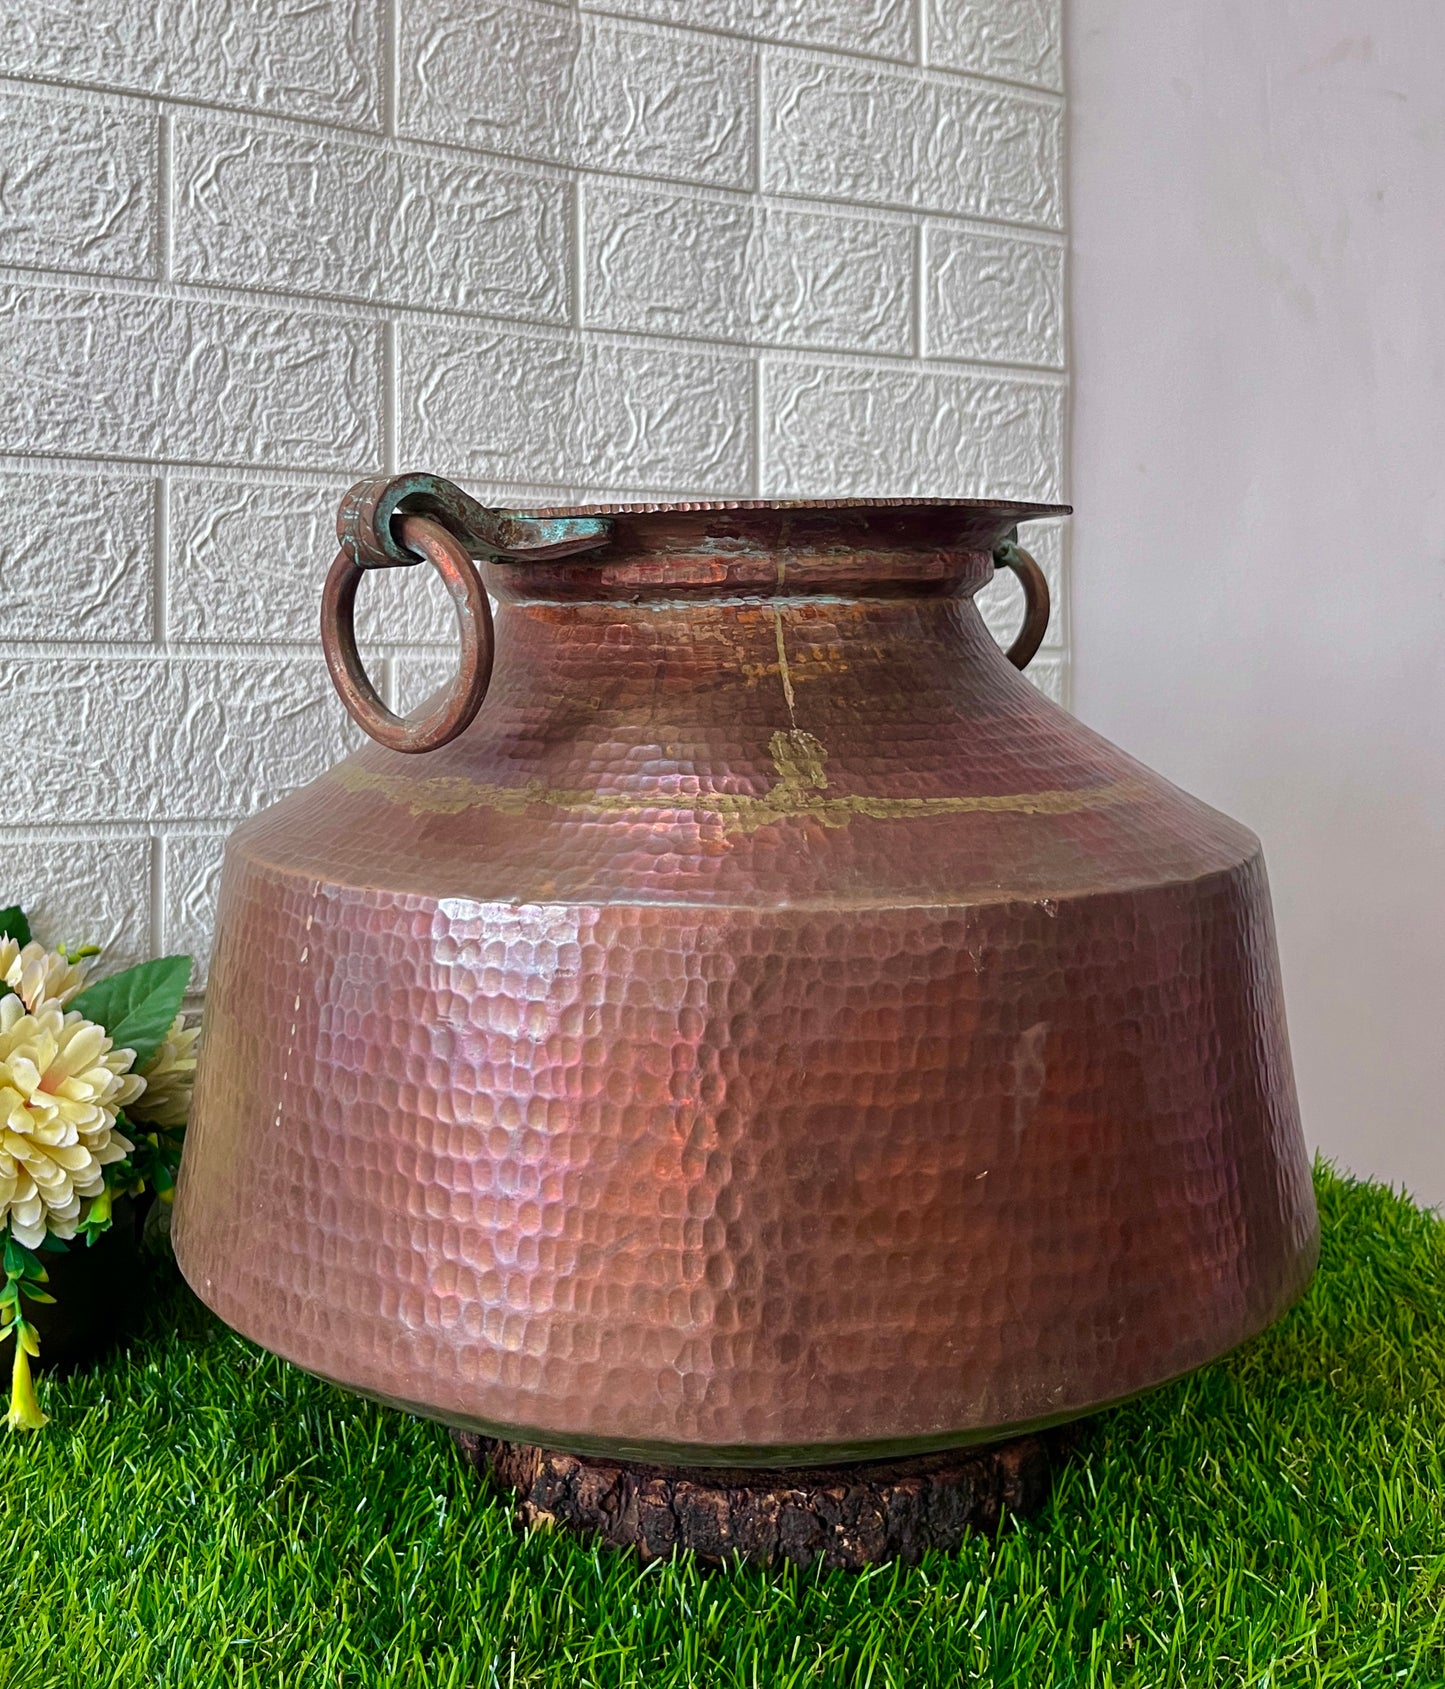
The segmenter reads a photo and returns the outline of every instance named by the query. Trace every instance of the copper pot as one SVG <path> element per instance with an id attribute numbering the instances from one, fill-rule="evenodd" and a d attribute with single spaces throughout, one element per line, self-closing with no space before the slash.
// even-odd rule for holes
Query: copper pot
<path id="1" fill-rule="evenodd" d="M 489 513 L 445 482 L 409 477 L 352 489 L 326 597 L 324 643 L 346 705 L 379 741 L 238 829 L 226 853 L 206 1037 L 173 1233 L 181 1268 L 202 1298 L 246 1336 L 338 1384 L 472 1430 L 569 1449 L 667 1461 L 783 1465 L 933 1450 L 1063 1420 L 1183 1374 L 1259 1331 L 1301 1294 L 1317 1256 L 1317 1221 L 1291 1074 L 1264 866 L 1256 838 L 1123 755 L 1030 687 L 989 636 L 971 599 L 1001 558 L 1025 576 L 1031 612 L 1019 662 L 1047 617 L 1043 578 L 1007 535 L 1053 507 L 991 501 L 862 500 Z M 354 650 L 350 606 L 361 571 L 426 556 L 449 582 L 464 626 L 458 679 L 410 722 L 384 711 Z M 495 670 L 484 581 L 499 603 Z"/>

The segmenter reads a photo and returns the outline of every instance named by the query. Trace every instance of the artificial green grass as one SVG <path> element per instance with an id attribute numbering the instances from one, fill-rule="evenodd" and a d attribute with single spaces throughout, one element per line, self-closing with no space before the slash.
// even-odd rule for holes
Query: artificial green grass
<path id="1" fill-rule="evenodd" d="M 0 1684 L 18 1689 L 353 1685 L 445 1689 L 532 1685 L 748 1686 L 1059 1685 L 1445 1685 L 1445 1225 L 1391 1192 L 1319 1169 L 1323 1262 L 1310 1296 L 1278 1326 L 1217 1366 L 1091 1423 L 1044 1516 L 910 1569 L 881 1567 L 869 1575 L 738 1568 L 708 1573 L 687 1560 L 649 1565 L 554 1534 L 517 1535 L 504 1509 L 463 1469 L 442 1428 L 351 1399 L 256 1350 L 212 1321 L 165 1268 L 154 1268 L 158 1302 L 126 1355 L 43 1391 L 53 1424 L 36 1437 L 1 1434 Z"/>

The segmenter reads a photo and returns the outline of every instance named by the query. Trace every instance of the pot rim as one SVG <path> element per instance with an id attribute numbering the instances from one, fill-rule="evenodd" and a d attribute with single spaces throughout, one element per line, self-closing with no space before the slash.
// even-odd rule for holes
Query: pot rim
<path id="1" fill-rule="evenodd" d="M 1017 516 L 1020 521 L 1073 515 L 1072 505 L 998 498 L 898 497 L 858 497 L 793 499 L 741 499 L 659 502 L 613 503 L 535 507 L 514 506 L 498 511 L 498 515 L 548 518 L 720 511 L 864 510 L 899 508 L 935 508 L 999 512 Z"/>

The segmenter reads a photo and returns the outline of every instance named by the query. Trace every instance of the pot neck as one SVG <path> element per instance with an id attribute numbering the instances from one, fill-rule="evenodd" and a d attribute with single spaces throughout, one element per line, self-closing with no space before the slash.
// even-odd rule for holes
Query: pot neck
<path id="1" fill-rule="evenodd" d="M 623 511 L 608 515 L 608 541 L 583 554 L 551 559 L 497 559 L 488 566 L 488 586 L 500 600 L 515 603 L 693 604 L 701 600 L 916 598 L 969 596 L 991 577 L 995 544 L 1021 519 L 1043 508 L 993 503 L 871 501 L 840 505 L 676 507 Z"/>
<path id="2" fill-rule="evenodd" d="M 502 697 L 518 700 L 536 721 L 554 712 L 568 721 L 547 730 L 560 741 L 574 732 L 650 732 L 656 722 L 737 723 L 763 712 L 777 726 L 813 728 L 820 722 L 865 719 L 903 691 L 919 720 L 954 712 L 961 700 L 1002 673 L 1016 675 L 966 593 L 932 596 L 840 596 L 776 594 L 701 602 L 662 598 L 623 602 L 529 600 L 502 604 L 497 629 L 497 655 L 491 693 L 477 721 L 497 725 L 496 705 Z"/>

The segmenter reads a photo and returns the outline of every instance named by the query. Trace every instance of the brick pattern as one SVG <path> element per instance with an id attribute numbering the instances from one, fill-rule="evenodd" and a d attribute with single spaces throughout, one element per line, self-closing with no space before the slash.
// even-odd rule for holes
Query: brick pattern
<path id="1" fill-rule="evenodd" d="M 337 495 L 356 474 L 408 466 L 436 467 L 494 502 L 873 493 L 1061 495 L 1065 364 L 1060 0 L 387 0 L 314 0 L 304 7 L 215 0 L 0 0 L 0 609 L 4 880 L 0 902 L 22 897 L 56 940 L 103 939 L 119 961 L 166 947 L 207 954 L 222 842 L 233 822 L 320 771 L 356 739 L 323 675 L 314 629 Z M 395 703 L 416 704 L 450 672 L 452 607 L 429 576 L 397 571 L 367 581 L 359 619 L 380 687 Z M 1060 611 L 1030 677 L 1058 699 L 1068 694 L 1064 536 L 1046 526 L 1026 536 L 1054 583 Z M 1003 577 L 982 598 L 986 618 L 1005 642 L 1018 615 L 1016 587 Z"/>

